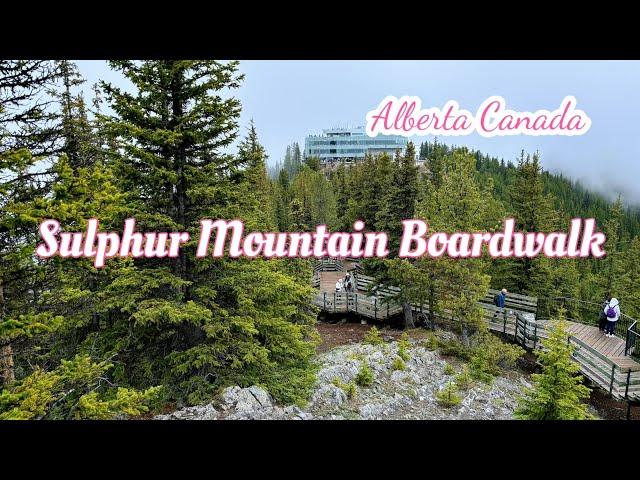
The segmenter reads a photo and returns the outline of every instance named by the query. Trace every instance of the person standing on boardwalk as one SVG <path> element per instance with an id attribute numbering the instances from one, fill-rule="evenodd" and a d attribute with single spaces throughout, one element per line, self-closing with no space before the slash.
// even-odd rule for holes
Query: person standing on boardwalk
<path id="1" fill-rule="evenodd" d="M 607 323 L 605 327 L 605 335 L 608 337 L 614 337 L 614 332 L 616 324 L 620 317 L 621 312 L 618 299 L 612 298 L 604 308 L 604 312 L 607 318 Z"/>
<path id="2" fill-rule="evenodd" d="M 607 320 L 606 311 L 607 306 L 611 300 L 611 296 L 608 292 L 601 306 L 599 317 L 598 325 L 601 332 L 604 332 L 607 324 Z"/>
<path id="3" fill-rule="evenodd" d="M 498 314 L 503 313 L 504 313 L 505 304 L 506 300 L 506 294 L 508 293 L 506 288 L 503 288 L 500 292 L 494 296 L 494 305 L 496 306 L 501 310 L 497 310 L 494 314 L 494 318 L 498 316 Z"/>

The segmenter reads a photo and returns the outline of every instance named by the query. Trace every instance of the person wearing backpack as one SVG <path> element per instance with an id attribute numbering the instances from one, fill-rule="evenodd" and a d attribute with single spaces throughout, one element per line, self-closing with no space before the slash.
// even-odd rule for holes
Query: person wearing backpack
<path id="1" fill-rule="evenodd" d="M 601 305 L 601 309 L 599 314 L 598 325 L 600 331 L 604 333 L 607 322 L 606 310 L 607 306 L 611 300 L 611 295 L 607 294 L 602 304 Z"/>
<path id="2" fill-rule="evenodd" d="M 505 309 L 506 294 L 508 293 L 506 288 L 503 288 L 500 293 L 496 294 L 493 299 L 494 305 L 501 309 Z M 494 319 L 500 313 L 504 313 L 499 310 L 494 313 Z"/>
<path id="3" fill-rule="evenodd" d="M 607 322 L 605 328 L 605 335 L 610 338 L 614 336 L 613 332 L 614 332 L 616 324 L 619 318 L 621 313 L 618 299 L 612 298 L 604 308 L 604 312 L 607 318 Z"/>

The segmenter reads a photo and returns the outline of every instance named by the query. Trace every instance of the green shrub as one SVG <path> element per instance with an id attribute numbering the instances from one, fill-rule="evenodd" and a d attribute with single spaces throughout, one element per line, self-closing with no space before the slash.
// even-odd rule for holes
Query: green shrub
<path id="1" fill-rule="evenodd" d="M 373 345 L 379 345 L 384 343 L 384 341 L 381 336 L 379 330 L 374 326 L 365 334 L 364 339 L 364 343 L 370 344 Z"/>
<path id="2" fill-rule="evenodd" d="M 444 369 L 444 374 L 447 375 L 454 375 L 456 372 L 455 368 L 450 364 L 448 363 L 446 363 Z"/>
<path id="3" fill-rule="evenodd" d="M 398 341 L 398 355 L 402 360 L 406 362 L 410 359 L 409 351 L 411 346 L 407 332 L 404 332 Z"/>
<path id="4" fill-rule="evenodd" d="M 355 382 L 353 381 L 346 383 L 342 381 L 339 378 L 335 378 L 332 383 L 337 387 L 343 390 L 346 394 L 348 399 L 351 399 L 355 397 L 357 393 L 357 388 Z"/>
<path id="5" fill-rule="evenodd" d="M 462 400 L 460 396 L 458 395 L 456 386 L 453 382 L 449 382 L 442 390 L 438 391 L 435 395 L 437 401 L 441 406 L 448 407 L 446 408 L 456 406 L 460 404 Z"/>
<path id="6" fill-rule="evenodd" d="M 394 360 L 392 364 L 392 370 L 395 371 L 402 371 L 406 370 L 406 365 L 403 359 L 399 356 L 397 356 Z"/>
<path id="7" fill-rule="evenodd" d="M 486 383 L 490 383 L 495 375 L 499 375 L 505 370 L 514 368 L 518 359 L 524 354 L 524 349 L 517 345 L 509 344 L 502 341 L 494 335 L 485 331 L 477 337 L 474 342 L 473 352 L 470 360 L 471 376 L 475 379 L 482 381 Z"/>
<path id="8" fill-rule="evenodd" d="M 473 381 L 470 371 L 469 367 L 465 365 L 462 369 L 460 373 L 456 375 L 454 380 L 456 384 L 461 390 L 465 390 L 469 389 Z"/>
<path id="9" fill-rule="evenodd" d="M 536 351 L 536 355 L 542 368 L 541 373 L 532 375 L 533 387 L 526 390 L 525 395 L 519 400 L 519 404 L 515 414 L 516 418 L 535 420 L 580 420 L 593 418 L 585 401 L 589 398 L 590 388 L 583 384 L 583 379 L 580 373 L 580 366 L 572 357 L 575 347 L 567 342 L 567 323 L 564 319 L 564 310 L 560 310 L 552 323 L 552 328 L 548 331 L 549 335 L 543 342 L 545 349 Z"/>
<path id="10" fill-rule="evenodd" d="M 371 369 L 367 364 L 363 362 L 355 378 L 355 381 L 358 386 L 365 387 L 369 386 L 373 383 L 374 377 L 373 371 Z"/>
<path id="11" fill-rule="evenodd" d="M 429 332 L 428 337 L 425 339 L 421 341 L 421 345 L 428 350 L 433 351 L 437 349 L 438 347 L 438 340 L 436 336 L 431 332 Z"/>
<path id="12" fill-rule="evenodd" d="M 465 360 L 470 360 L 472 352 L 470 348 L 465 347 L 463 343 L 456 339 L 444 340 L 440 339 L 436 342 L 438 342 L 438 346 L 439 352 L 443 355 L 451 356 L 459 358 Z"/>
<path id="13" fill-rule="evenodd" d="M 113 386 L 102 380 L 113 366 L 109 361 L 96 362 L 87 355 L 76 355 L 72 360 L 62 360 L 58 367 L 49 371 L 37 369 L 31 374 L 13 385 L 11 389 L 0 390 L 0 420 L 23 420 L 46 419 L 61 420 L 78 419 L 103 420 L 121 416 L 135 417 L 149 412 L 152 404 L 162 393 L 162 386 L 157 386 L 142 390 Z"/>

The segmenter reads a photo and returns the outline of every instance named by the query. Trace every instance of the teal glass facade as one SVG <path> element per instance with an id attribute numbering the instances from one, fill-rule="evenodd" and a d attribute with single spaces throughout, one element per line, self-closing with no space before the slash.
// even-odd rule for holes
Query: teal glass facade
<path id="1" fill-rule="evenodd" d="M 353 128 L 346 128 L 324 129 L 322 135 L 310 135 L 305 138 L 305 157 L 318 157 L 323 164 L 340 162 L 351 163 L 363 158 L 367 152 L 374 155 L 385 152 L 394 155 L 397 149 L 404 150 L 408 141 L 406 137 L 391 135 L 379 135 L 375 137 L 370 137 L 365 134 L 364 127 L 357 127 Z"/>

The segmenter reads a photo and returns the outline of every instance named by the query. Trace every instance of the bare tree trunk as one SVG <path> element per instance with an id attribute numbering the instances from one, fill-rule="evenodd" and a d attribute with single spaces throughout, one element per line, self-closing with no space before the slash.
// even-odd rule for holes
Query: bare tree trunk
<path id="1" fill-rule="evenodd" d="M 15 382 L 15 377 L 13 353 L 11 342 L 8 340 L 0 340 L 0 374 L 3 380 L 3 385 L 7 387 Z M 0 321 L 4 321 L 5 309 L 4 287 L 0 276 Z"/>
<path id="2" fill-rule="evenodd" d="M 13 352 L 11 343 L 8 342 L 1 345 L 0 348 L 0 374 L 2 377 L 3 382 L 3 386 L 7 387 L 15 382 L 15 374 L 14 367 Z"/>
<path id="3" fill-rule="evenodd" d="M 413 319 L 413 314 L 410 303 L 408 302 L 404 302 L 403 304 L 404 320 L 405 328 L 413 328 L 415 327 Z"/>
<path id="4" fill-rule="evenodd" d="M 469 333 L 468 327 L 467 326 L 465 322 L 461 322 L 461 340 L 464 346 L 467 348 L 470 346 Z"/>

